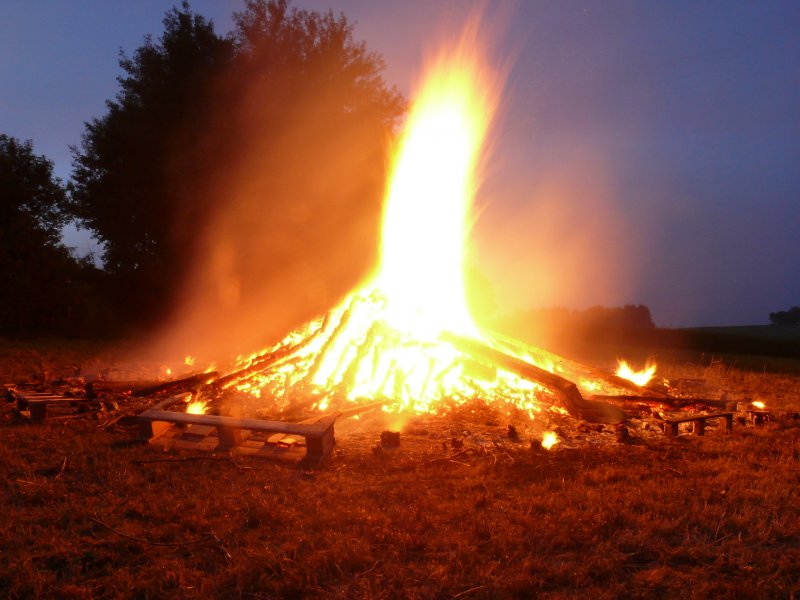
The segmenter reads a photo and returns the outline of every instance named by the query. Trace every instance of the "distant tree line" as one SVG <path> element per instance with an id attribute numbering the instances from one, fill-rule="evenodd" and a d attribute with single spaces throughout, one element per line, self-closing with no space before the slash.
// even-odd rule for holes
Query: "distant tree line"
<path id="1" fill-rule="evenodd" d="M 53 163 L 43 156 L 35 154 L 32 143 L 0 134 L 0 282 L 0 333 L 16 335 L 78 335 L 108 317 L 107 308 L 100 299 L 99 289 L 104 285 L 102 272 L 95 267 L 91 257 L 76 257 L 61 241 L 61 229 L 68 219 L 68 198 L 63 183 L 53 175 Z"/>
<path id="2" fill-rule="evenodd" d="M 53 176 L 52 162 L 34 153 L 32 142 L 0 137 L 0 334 L 94 334 L 150 325 L 165 315 L 195 257 L 197 238 L 227 199 L 226 181 L 248 169 L 259 179 L 248 192 L 256 196 L 259 218 L 278 224 L 296 214 L 299 205 L 315 219 L 317 233 L 337 232 L 344 207 L 379 212 L 385 144 L 405 106 L 404 99 L 381 79 L 382 59 L 353 38 L 352 26 L 344 16 L 295 9 L 285 0 L 247 0 L 243 11 L 234 15 L 234 30 L 224 37 L 216 33 L 212 22 L 193 12 L 187 2 L 166 12 L 163 32 L 156 41 L 150 35 L 132 55 L 120 57 L 119 93 L 107 105 L 106 113 L 87 122 L 80 144 L 73 148 L 73 175 L 68 185 Z M 70 220 L 87 229 L 100 241 L 102 267 L 95 267 L 93 257 L 78 258 L 62 244 L 60 231 Z M 331 191 L 332 184 L 323 180 L 333 168 L 347 183 Z"/>
<path id="3" fill-rule="evenodd" d="M 795 306 L 785 311 L 780 311 L 769 313 L 769 319 L 771 324 L 779 326 L 792 327 L 800 327 L 800 306 Z"/>
<path id="4" fill-rule="evenodd" d="M 633 334 L 654 330 L 655 326 L 649 308 L 643 305 L 625 305 L 621 307 L 610 307 L 596 306 L 581 310 L 559 307 L 544 309 L 523 310 L 498 318 L 494 326 L 501 331 L 522 339 L 530 340 L 535 343 L 546 344 L 554 340 L 602 339 L 613 333 L 629 333 Z"/>

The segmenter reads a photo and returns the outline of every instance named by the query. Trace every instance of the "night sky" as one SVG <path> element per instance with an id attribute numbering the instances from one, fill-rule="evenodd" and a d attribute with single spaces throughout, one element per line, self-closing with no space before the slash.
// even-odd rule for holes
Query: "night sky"
<path id="1" fill-rule="evenodd" d="M 647 304 L 660 326 L 735 325 L 767 323 L 768 313 L 800 304 L 800 2 L 615 2 L 521 2 L 489 5 L 485 17 L 493 34 L 491 52 L 498 64 L 511 64 L 485 179 L 477 200 L 480 211 L 474 231 L 475 260 L 493 286 L 500 308 Z M 68 145 L 79 143 L 84 121 L 104 114 L 104 102 L 115 95 L 119 48 L 131 55 L 146 34 L 160 35 L 162 18 L 172 3 L 152 0 L 133 2 L 4 0 L 0 5 L 0 133 L 33 140 L 35 151 L 55 161 L 57 175 L 68 180 L 71 168 Z M 298 8 L 341 11 L 356 24 L 356 36 L 386 58 L 386 80 L 408 95 L 426 50 L 435 48 L 442 32 L 463 21 L 469 2 L 338 0 L 297 0 Z M 242 7 L 240 0 L 196 0 L 191 5 L 224 32 L 231 27 L 230 13 Z M 91 246 L 85 235 L 67 232 L 67 244 L 85 249 Z"/>

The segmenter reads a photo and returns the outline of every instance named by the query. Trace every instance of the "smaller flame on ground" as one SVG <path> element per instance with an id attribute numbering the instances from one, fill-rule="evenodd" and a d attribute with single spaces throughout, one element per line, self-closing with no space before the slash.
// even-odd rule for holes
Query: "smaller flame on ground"
<path id="1" fill-rule="evenodd" d="M 755 407 L 762 410 L 766 408 L 766 406 L 764 402 L 760 401 L 753 401 L 752 404 Z"/>
<path id="2" fill-rule="evenodd" d="M 192 395 L 187 398 L 186 414 L 190 414 L 201 415 L 206 413 L 208 402 L 205 400 L 198 399 L 192 400 Z"/>
<path id="3" fill-rule="evenodd" d="M 628 380 L 639 386 L 643 386 L 647 385 L 655 374 L 657 366 L 655 362 L 648 361 L 644 369 L 637 371 L 632 368 L 628 363 L 628 362 L 622 359 L 618 359 L 618 368 L 616 372 L 617 376 Z"/>
<path id="4" fill-rule="evenodd" d="M 195 357 L 190 355 L 187 355 L 184 359 L 184 364 L 188 366 L 193 366 L 195 363 Z"/>
<path id="5" fill-rule="evenodd" d="M 541 444 L 544 449 L 549 450 L 554 446 L 560 442 L 556 433 L 552 431 L 545 431 L 542 438 Z"/>

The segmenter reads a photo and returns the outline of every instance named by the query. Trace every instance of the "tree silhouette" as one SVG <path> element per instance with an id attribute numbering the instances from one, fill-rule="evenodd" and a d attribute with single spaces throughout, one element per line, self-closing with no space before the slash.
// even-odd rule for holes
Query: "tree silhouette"
<path id="1" fill-rule="evenodd" d="M 65 211 L 66 195 L 61 181 L 54 177 L 52 161 L 34 153 L 31 141 L 21 142 L 6 135 L 0 135 L 0 282 L 0 333 L 22 335 L 47 333 L 76 334 L 85 328 L 87 314 L 82 308 L 93 302 L 86 280 L 94 270 L 90 260 L 76 261 L 61 242 L 61 228 L 66 221 Z"/>
<path id="2" fill-rule="evenodd" d="M 72 193 L 72 212 L 102 242 L 104 267 L 111 275 L 118 306 L 131 317 L 146 315 L 158 305 L 152 298 L 162 296 L 168 279 L 182 262 L 181 248 L 169 230 L 179 208 L 179 200 L 171 188 L 172 176 L 191 177 L 191 172 L 172 174 L 170 158 L 174 153 L 173 145 L 184 132 L 206 121 L 204 100 L 215 73 L 227 63 L 232 44 L 215 35 L 211 22 L 190 12 L 187 4 L 180 9 L 172 8 L 163 19 L 164 32 L 157 44 L 148 36 L 131 58 L 122 55 L 119 63 L 126 75 L 118 78 L 120 90 L 114 101 L 107 102 L 108 113 L 87 123 L 80 150 L 75 147 Z"/>
<path id="3" fill-rule="evenodd" d="M 781 326 L 796 327 L 800 326 L 800 306 L 795 306 L 785 311 L 770 312 L 769 317 L 771 324 Z"/>
<path id="4" fill-rule="evenodd" d="M 351 27 L 343 17 L 291 9 L 285 0 L 252 0 L 234 17 L 235 31 L 225 39 L 214 32 L 213 23 L 192 12 L 187 3 L 166 13 L 163 33 L 156 42 L 149 36 L 130 58 L 123 55 L 119 63 L 125 74 L 119 78 L 120 90 L 104 116 L 87 123 L 80 148 L 74 148 L 72 210 L 81 223 L 92 230 L 104 246 L 103 260 L 115 283 L 117 305 L 131 321 L 165 315 L 168 300 L 179 292 L 181 279 L 198 259 L 198 245 L 221 212 L 245 196 L 257 198 L 243 220 L 241 236 L 276 240 L 265 231 L 309 213 L 316 215 L 315 237 L 322 238 L 342 228 L 342 220 L 358 195 L 368 203 L 382 184 L 382 148 L 388 129 L 404 107 L 398 94 L 386 88 L 379 74 L 383 66 L 379 58 L 353 39 Z M 323 191 L 337 184 L 325 171 L 334 167 L 348 184 L 322 201 Z M 356 148 L 364 149 L 374 162 L 366 169 L 363 161 L 342 162 Z M 253 268 L 253 251 L 248 251 L 242 269 Z M 299 248 L 306 244 L 300 233 L 292 243 Z M 242 274 L 245 288 L 256 272 Z"/>

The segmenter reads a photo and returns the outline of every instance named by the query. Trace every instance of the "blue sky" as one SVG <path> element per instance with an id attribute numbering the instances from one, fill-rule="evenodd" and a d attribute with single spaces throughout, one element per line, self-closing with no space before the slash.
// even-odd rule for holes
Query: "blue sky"
<path id="1" fill-rule="evenodd" d="M 475 258 L 492 283 L 503 309 L 562 305 L 581 309 L 597 304 L 647 303 L 658 325 L 764 324 L 769 312 L 800 304 L 800 34 L 800 2 L 655 2 L 585 1 L 521 2 L 488 4 L 487 21 L 494 25 L 492 52 L 499 62 L 511 62 L 501 117 L 496 128 L 484 184 L 477 200 L 481 210 L 474 232 Z M 160 34 L 162 15 L 173 3 L 150 0 L 136 2 L 79 0 L 43 2 L 5 0 L 0 6 L 0 132 L 33 141 L 35 150 L 55 161 L 57 174 L 66 180 L 70 173 L 69 144 L 78 144 L 84 121 L 103 114 L 105 101 L 115 95 L 119 48 L 131 54 L 147 33 Z M 407 94 L 427 48 L 435 48 L 441 32 L 463 17 L 470 2 L 297 0 L 298 8 L 341 11 L 356 23 L 356 35 L 387 60 L 386 79 Z M 196 0 L 192 9 L 213 19 L 219 31 L 230 29 L 230 13 L 241 8 L 240 0 Z M 69 243 L 84 248 L 91 246 L 84 235 L 69 234 Z"/>

